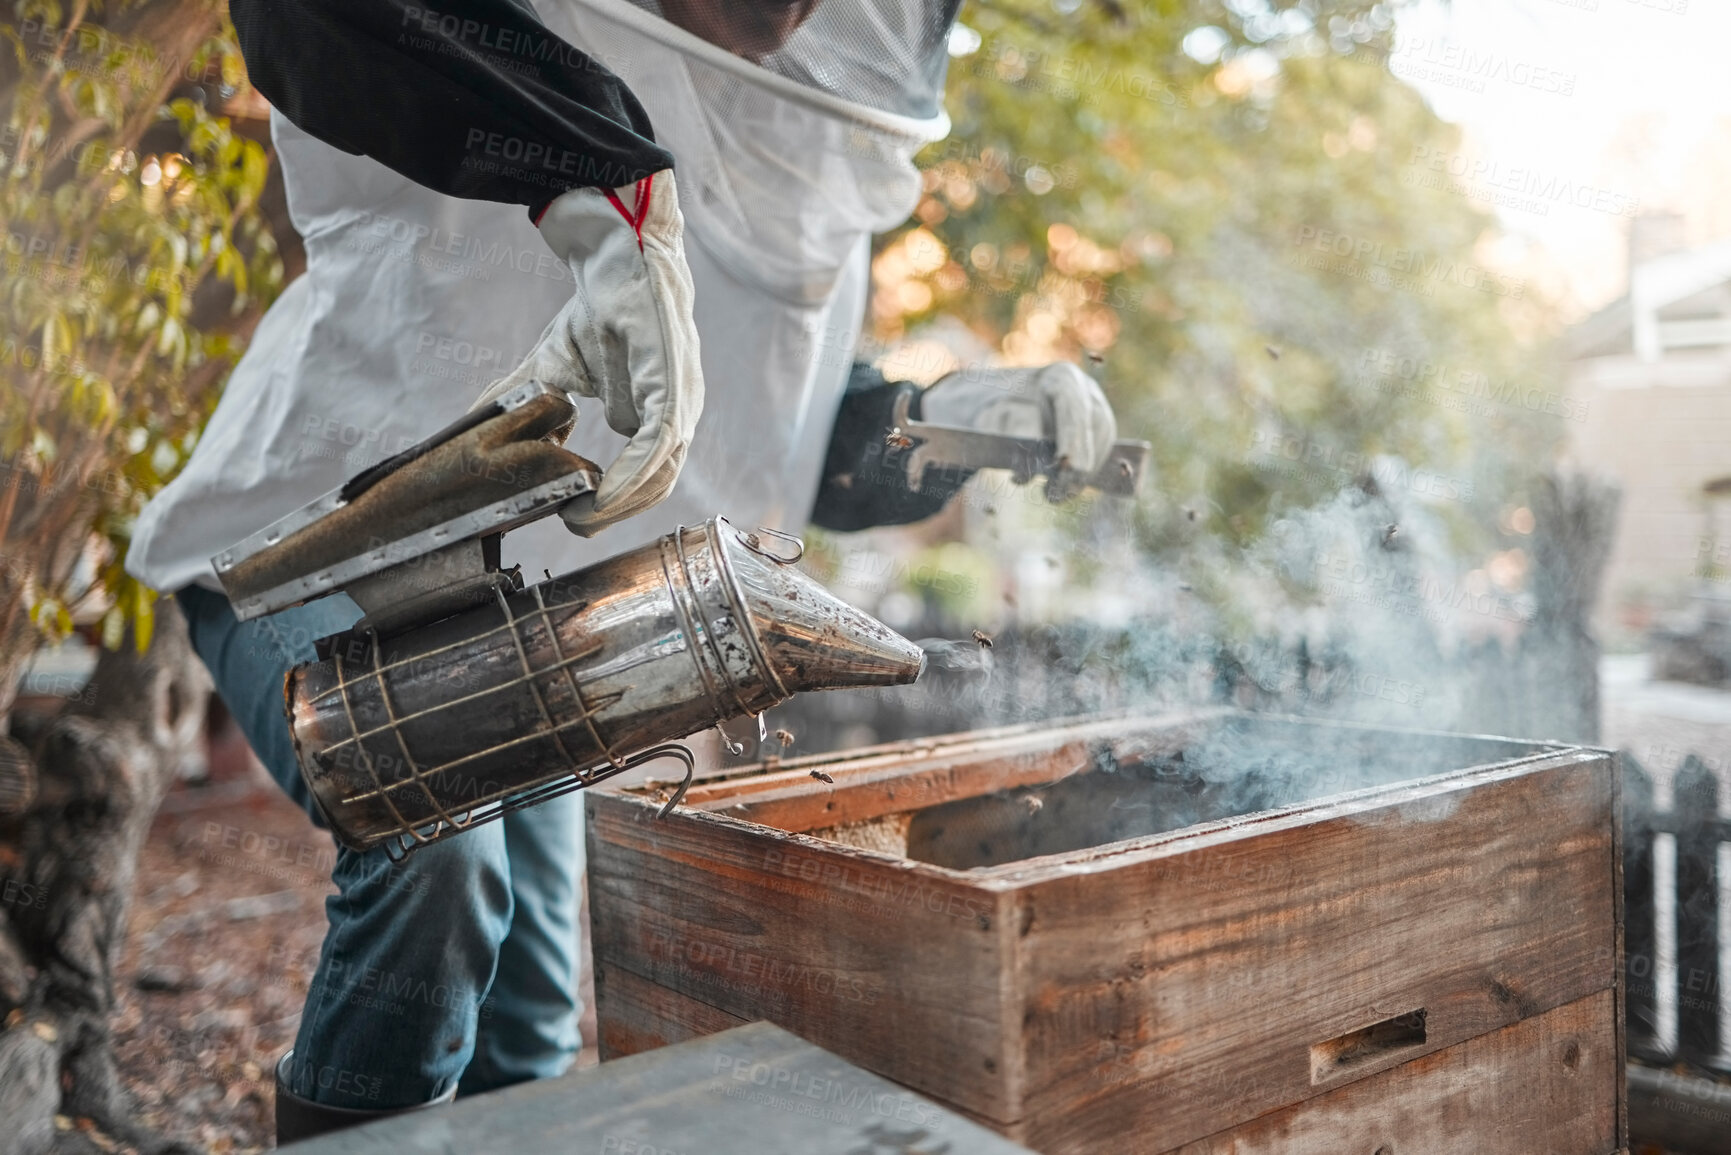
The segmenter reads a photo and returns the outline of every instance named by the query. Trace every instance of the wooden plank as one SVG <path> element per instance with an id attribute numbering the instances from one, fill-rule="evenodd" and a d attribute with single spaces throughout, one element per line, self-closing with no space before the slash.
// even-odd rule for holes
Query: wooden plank
<path id="1" fill-rule="evenodd" d="M 1295 1152 L 1413 1155 L 1607 1155 L 1621 1149 L 1616 1105 L 1621 1079 L 1613 993 L 1606 990 L 1176 1149 L 1168 1155 L 1290 1155 Z M 1031 1143 L 1047 1155 L 1100 1149 L 1066 1142 L 1044 1143 L 1036 1136 Z"/>
<path id="2" fill-rule="evenodd" d="M 1004 918 L 1008 889 L 974 883 L 968 875 L 706 814 L 678 811 L 659 821 L 648 806 L 601 804 L 589 807 L 589 881 L 598 965 L 624 971 L 740 1018 L 767 1019 L 913 1088 L 995 1119 L 1011 1119 L 1020 1086 L 1020 1054 L 1004 1024 L 1011 1004 L 1000 964 L 1011 929 Z"/>
<path id="3" fill-rule="evenodd" d="M 1569 754 L 1550 768 L 1478 772 L 1276 820 L 1228 825 L 1203 836 L 1167 838 L 1156 853 L 1103 852 L 1089 863 L 1068 855 L 1030 868 L 1037 879 L 1018 895 L 1016 959 L 1028 1080 L 1023 1114 L 1038 1149 L 1061 1137 L 1068 1150 L 1090 1150 L 1136 1135 L 1135 1150 L 1161 1151 L 1222 1129 L 1246 1117 L 1323 1094 L 1335 1086 L 1614 986 L 1613 778 L 1608 754 Z M 1369 1048 L 1345 1066 L 1317 1065 L 1313 1048 L 1421 1007 L 1426 1012 L 1424 1041 Z M 1101 887 L 1098 872 L 1115 863 L 1111 886 Z"/>
<path id="4" fill-rule="evenodd" d="M 1631 1064 L 1626 1067 L 1630 1128 L 1634 1143 L 1699 1155 L 1731 1155 L 1731 1085 L 1670 1070 L 1660 1070 Z"/>
<path id="5" fill-rule="evenodd" d="M 1093 769 L 1099 750 L 1108 748 L 1121 757 L 1176 752 L 1191 741 L 1196 728 L 1212 722 L 1220 711 L 1184 716 L 1177 718 L 1094 721 L 1063 727 L 1016 727 L 1012 732 L 962 736 L 843 756 L 824 755 L 777 763 L 750 776 L 691 787 L 684 804 L 789 831 L 804 831 L 874 818 L 1013 787 L 1044 784 Z M 818 790 L 810 774 L 816 768 L 835 780 Z"/>
<path id="6" fill-rule="evenodd" d="M 808 831 L 1014 787 L 1047 783 L 1092 766 L 1099 750 L 1111 750 L 1120 760 L 1174 752 L 1225 721 L 1270 735 L 1288 733 L 1312 741 L 1327 734 L 1344 743 L 1405 741 L 1415 746 L 1457 752 L 1459 760 L 1437 767 L 1451 770 L 1560 748 L 1554 743 L 1424 731 L 1395 731 L 1358 724 L 1268 715 L 1244 715 L 1226 708 L 1205 708 L 1156 715 L 1130 714 L 1031 724 L 888 744 L 845 753 L 770 759 L 691 786 L 684 803 L 695 809 L 718 811 L 785 830 Z M 836 779 L 833 785 L 817 790 L 809 775 L 816 768 Z M 616 795 L 627 791 L 601 786 L 593 795 Z"/>
<path id="7" fill-rule="evenodd" d="M 766 1023 L 755 1023 L 695 1041 L 459 1101 L 451 1105 L 395 1117 L 294 1145 L 296 1155 L 400 1155 L 404 1152 L 509 1152 L 513 1155 L 852 1155 L 862 1152 L 891 1151 L 1012 1155 L 1028 1151 L 931 1102 Z"/>
<path id="8" fill-rule="evenodd" d="M 624 969 L 604 966 L 596 970 L 597 1011 L 600 1055 L 604 1062 L 739 1027 L 749 1021 L 645 980 Z"/>
<path id="9" fill-rule="evenodd" d="M 1626 885 L 1625 876 L 1624 781 L 1623 754 L 1613 752 L 1610 767 L 1612 798 L 1611 884 L 1614 909 L 1612 946 L 1615 1002 L 1616 1052 L 1620 1070 L 1626 1072 L 1628 1059 L 1627 1040 L 1627 970 L 1625 961 Z M 1617 1080 L 1617 1140 L 1619 1149 L 1627 1149 L 1631 1143 L 1631 1121 L 1627 1077 Z"/>

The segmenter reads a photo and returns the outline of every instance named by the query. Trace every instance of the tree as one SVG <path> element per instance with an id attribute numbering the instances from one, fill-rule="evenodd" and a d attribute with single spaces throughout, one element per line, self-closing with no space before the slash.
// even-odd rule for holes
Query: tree
<path id="1" fill-rule="evenodd" d="M 1148 4 L 983 0 L 965 7 L 947 92 L 954 133 L 923 155 L 926 194 L 907 227 L 878 247 L 872 324 L 878 341 L 917 340 L 938 317 L 959 318 L 995 356 L 1014 364 L 1099 354 L 1123 434 L 1152 440 L 1154 469 L 1130 526 L 1137 545 L 1136 581 L 1162 577 L 1208 611 L 1223 645 L 1270 632 L 1329 600 L 1316 566 L 1343 534 L 1357 553 L 1456 582 L 1502 557 L 1498 577 L 1524 570 L 1531 488 L 1560 438 L 1567 410 L 1544 341 L 1553 326 L 1547 305 L 1493 258 L 1498 225 L 1448 174 L 1461 137 L 1390 71 L 1395 4 L 1347 0 L 1168 0 Z M 1082 578 L 1102 537 L 1096 515 L 1058 516 Z M 1421 613 L 1393 625 L 1360 605 L 1333 615 L 1434 644 Z"/>
<path id="2" fill-rule="evenodd" d="M 139 648 L 129 629 L 123 645 L 104 651 L 87 692 L 30 738 L 44 771 L 41 792 L 24 814 L 0 817 L 0 857 L 10 901 L 0 911 L 0 1117 L 6 1124 L 0 1143 L 4 1155 L 114 1151 L 117 1144 L 162 1155 L 190 1150 L 154 1135 L 135 1122 L 136 1112 L 118 1078 L 110 1043 L 109 1021 L 116 1002 L 112 972 L 126 932 L 126 917 L 138 855 L 163 794 L 199 738 L 211 684 L 176 611 L 159 616 L 150 646 Z"/>
<path id="3" fill-rule="evenodd" d="M 6 234 L 0 344 L 0 799 L 0 872 L 11 891 L 33 897 L 0 909 L 0 1151 L 176 1149 L 133 1125 L 107 1042 L 114 956 L 121 942 L 137 851 L 163 792 L 199 730 L 209 686 L 176 613 L 157 613 L 154 593 L 127 577 L 122 566 L 132 517 L 182 464 L 249 332 L 282 281 L 282 266 L 259 206 L 268 171 L 267 153 L 212 110 L 244 90 L 240 57 L 222 5 L 212 0 L 19 1 L 0 33 L 0 219 Z M 35 733 L 22 732 L 11 711 L 20 672 L 41 644 L 64 636 L 80 621 L 95 622 L 108 649 L 81 700 Z"/>
<path id="4" fill-rule="evenodd" d="M 0 82 L 4 149 L 0 153 L 0 224 L 6 229 L 4 335 L 0 343 L 0 641 L 0 724 L 6 721 L 20 670 L 41 642 L 66 635 L 79 611 L 100 613 L 102 637 L 112 646 L 135 618 L 139 645 L 149 645 L 154 594 L 128 577 L 121 566 L 131 517 L 183 462 L 251 328 L 281 284 L 281 262 L 257 205 L 269 170 L 266 152 L 209 110 L 243 84 L 239 55 L 220 3 L 202 0 L 115 4 L 108 26 L 95 24 L 89 0 L 77 0 L 67 12 L 55 3 L 19 3 L 16 22 L 0 29 L 6 48 Z"/>

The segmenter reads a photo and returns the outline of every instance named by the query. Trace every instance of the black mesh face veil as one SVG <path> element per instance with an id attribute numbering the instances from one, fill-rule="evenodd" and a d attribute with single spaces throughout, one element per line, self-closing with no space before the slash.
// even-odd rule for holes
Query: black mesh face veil
<path id="1" fill-rule="evenodd" d="M 780 76 L 854 104 L 922 121 L 940 114 L 948 54 L 948 35 L 961 0 L 628 0 L 635 5 Z"/>

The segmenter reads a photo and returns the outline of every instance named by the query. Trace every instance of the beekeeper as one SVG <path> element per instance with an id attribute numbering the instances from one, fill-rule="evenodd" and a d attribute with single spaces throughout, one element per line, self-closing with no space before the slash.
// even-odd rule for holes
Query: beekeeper
<path id="1" fill-rule="evenodd" d="M 954 0 L 541 0 L 539 16 L 512 0 L 230 0 L 252 80 L 267 98 L 292 221 L 306 243 L 307 269 L 265 315 L 185 469 L 141 514 L 126 565 L 153 588 L 175 591 L 220 692 L 267 769 L 311 813 L 282 714 L 281 675 L 360 614 L 340 595 L 241 625 L 218 590 L 209 558 L 518 380 L 534 377 L 596 401 L 567 445 L 609 467 L 595 499 L 505 537 L 506 554 L 530 575 L 564 572 L 722 512 L 739 522 L 799 529 L 813 511 L 842 529 L 927 515 L 950 489 L 829 486 L 871 442 L 897 388 L 852 363 L 869 287 L 870 236 L 904 222 L 920 192 L 912 154 L 949 128 L 940 106 Z M 405 863 L 339 849 L 327 932 L 293 1049 L 279 1066 L 279 1141 L 567 1069 L 579 1049 L 576 964 L 582 861 L 581 795 L 567 795 L 422 849 Z M 929 419 L 1051 436 L 1078 475 L 1099 466 L 1116 431 L 1100 390 L 1073 365 L 957 374 L 919 397 Z"/>

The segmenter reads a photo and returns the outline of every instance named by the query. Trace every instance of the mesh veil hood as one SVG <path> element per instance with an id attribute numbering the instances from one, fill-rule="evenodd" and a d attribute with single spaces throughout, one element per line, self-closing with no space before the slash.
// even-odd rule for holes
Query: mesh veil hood
<path id="1" fill-rule="evenodd" d="M 853 104 L 917 121 L 940 117 L 947 60 L 947 37 L 961 0 L 624 0 L 751 61 L 767 71 Z M 772 48 L 773 33 L 753 35 L 755 29 L 774 27 L 786 38 Z"/>
<path id="2" fill-rule="evenodd" d="M 690 240 L 708 250 L 741 281 L 787 304 L 812 306 L 828 299 L 844 264 L 857 258 L 870 235 L 900 225 L 917 203 L 921 180 L 912 156 L 950 128 L 941 106 L 949 27 L 957 0 L 540 0 L 549 23 L 624 79 L 649 110 L 658 137 L 676 156 L 680 196 Z M 768 40 L 739 21 L 762 14 L 782 21 Z"/>

